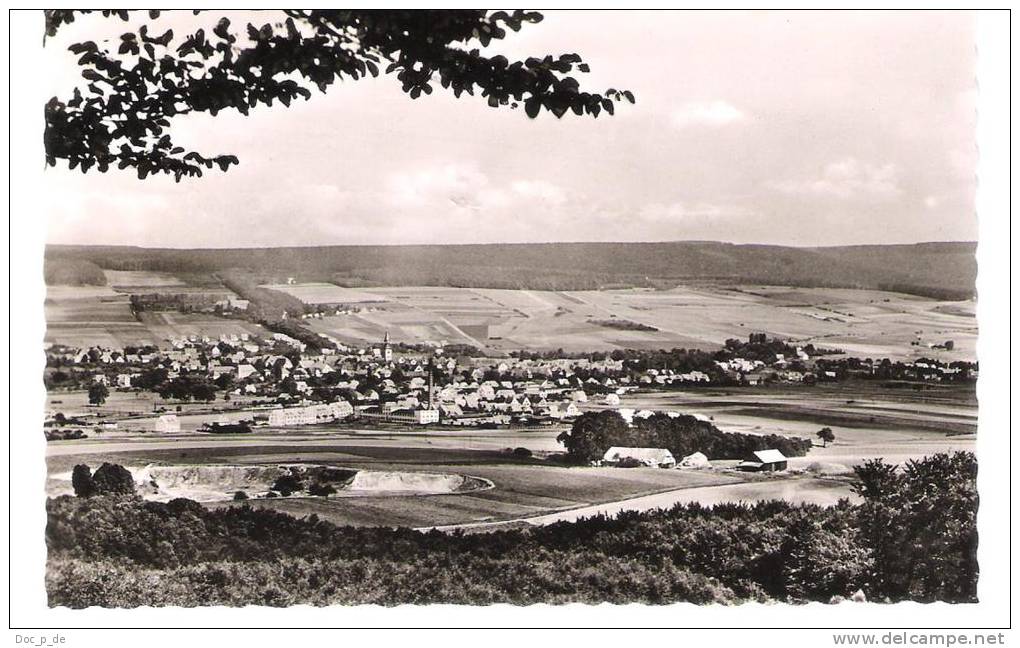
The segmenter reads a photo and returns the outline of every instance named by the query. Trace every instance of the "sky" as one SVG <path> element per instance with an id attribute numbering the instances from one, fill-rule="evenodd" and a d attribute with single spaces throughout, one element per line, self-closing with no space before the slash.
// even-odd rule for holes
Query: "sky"
<path id="1" fill-rule="evenodd" d="M 479 97 L 456 98 L 441 89 L 412 101 L 393 76 L 339 84 L 303 103 L 255 109 L 247 118 L 233 112 L 177 119 L 171 130 L 178 144 L 208 154 L 237 154 L 241 165 L 176 184 L 163 176 L 139 181 L 132 171 L 82 174 L 58 167 L 45 169 L 39 203 L 48 222 L 48 242 L 161 247 L 255 247 L 293 245 L 711 240 L 805 246 L 977 239 L 974 51 L 973 16 L 959 12 L 547 12 L 542 24 L 526 26 L 489 50 L 518 58 L 577 52 L 591 65 L 591 73 L 577 76 L 586 90 L 630 89 L 638 103 L 618 106 L 615 116 L 528 119 L 522 110 L 492 109 Z M 96 36 L 94 23 L 81 21 L 47 42 L 43 52 L 49 93 L 67 97 L 78 76 L 68 44 Z"/>

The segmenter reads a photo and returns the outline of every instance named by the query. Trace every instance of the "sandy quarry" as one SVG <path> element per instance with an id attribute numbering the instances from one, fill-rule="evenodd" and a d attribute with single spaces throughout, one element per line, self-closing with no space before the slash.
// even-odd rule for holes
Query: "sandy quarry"
<path id="1" fill-rule="evenodd" d="M 295 475 L 307 482 L 328 483 L 336 489 L 335 497 L 432 495 L 466 493 L 493 488 L 492 482 L 486 479 L 458 474 L 363 470 L 356 471 L 332 466 L 283 464 L 277 465 L 169 465 L 150 464 L 143 466 L 127 466 L 134 478 L 138 492 L 146 499 L 165 502 L 179 497 L 207 503 L 232 500 L 237 492 L 243 492 L 250 498 L 261 498 L 271 491 L 276 480 L 287 475 Z M 50 476 L 47 486 L 48 494 L 53 496 L 73 494 L 70 471 Z M 306 491 L 299 491 L 288 497 L 310 497 Z"/>

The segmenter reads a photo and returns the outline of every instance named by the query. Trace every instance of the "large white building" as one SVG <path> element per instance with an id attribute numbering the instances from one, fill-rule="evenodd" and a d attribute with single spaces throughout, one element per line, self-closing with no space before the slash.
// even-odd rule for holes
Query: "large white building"
<path id="1" fill-rule="evenodd" d="M 156 420 L 154 428 L 155 432 L 162 433 L 179 433 L 181 430 L 180 422 L 176 414 L 163 414 Z"/>
<path id="2" fill-rule="evenodd" d="M 268 425 L 280 427 L 326 423 L 344 419 L 353 414 L 353 407 L 346 401 L 341 400 L 331 403 L 326 403 L 300 407 L 286 408 L 269 412 Z"/>
<path id="3" fill-rule="evenodd" d="M 440 411 L 437 409 L 416 409 L 414 412 L 414 420 L 416 424 L 425 425 L 435 423 L 439 423 L 440 417 Z"/>

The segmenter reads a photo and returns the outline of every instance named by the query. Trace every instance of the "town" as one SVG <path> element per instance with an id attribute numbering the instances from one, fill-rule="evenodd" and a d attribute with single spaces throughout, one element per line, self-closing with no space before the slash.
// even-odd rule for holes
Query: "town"
<path id="1" fill-rule="evenodd" d="M 751 334 L 747 341 L 729 340 L 722 349 L 713 353 L 682 349 L 655 352 L 617 351 L 565 357 L 520 353 L 500 359 L 470 354 L 462 347 L 391 344 L 388 334 L 378 345 L 357 349 L 335 342 L 315 348 L 280 332 L 266 338 L 240 333 L 215 338 L 193 336 L 168 340 L 168 348 L 144 347 L 77 349 L 55 344 L 47 346 L 46 384 L 52 395 L 68 389 L 88 390 L 90 405 L 103 405 L 111 389 L 123 392 L 151 392 L 162 397 L 152 408 L 152 432 L 180 432 L 173 403 L 209 404 L 212 411 L 251 414 L 249 419 L 225 417 L 221 424 L 286 427 L 359 419 L 360 423 L 489 427 L 571 423 L 589 404 L 618 409 L 626 419 L 649 416 L 652 412 L 622 407 L 628 393 L 718 386 L 784 384 L 810 385 L 854 378 L 930 382 L 973 382 L 979 374 L 976 363 L 925 359 L 909 362 L 848 358 L 838 351 L 791 345 L 763 334 Z M 144 431 L 129 419 L 119 423 L 122 427 Z M 57 427 L 53 411 L 47 414 L 53 433 Z M 118 424 L 97 416 L 96 426 Z M 207 431 L 218 431 L 215 422 Z"/>

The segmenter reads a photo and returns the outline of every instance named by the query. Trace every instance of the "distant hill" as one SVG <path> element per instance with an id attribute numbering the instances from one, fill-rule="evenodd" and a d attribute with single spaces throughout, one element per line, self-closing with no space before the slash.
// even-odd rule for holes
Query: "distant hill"
<path id="1" fill-rule="evenodd" d="M 421 285 L 531 289 L 576 290 L 631 286 L 659 287 L 698 281 L 822 287 L 881 289 L 944 299 L 967 299 L 974 296 L 976 275 L 975 242 L 958 242 L 801 248 L 769 245 L 743 245 L 701 241 L 653 243 L 569 243 L 407 246 L 346 246 L 222 249 L 161 249 L 130 247 L 48 246 L 47 261 L 87 261 L 105 269 L 161 271 L 175 273 L 210 273 L 243 267 L 268 281 L 294 277 L 300 280 L 331 281 L 350 286 Z"/>

